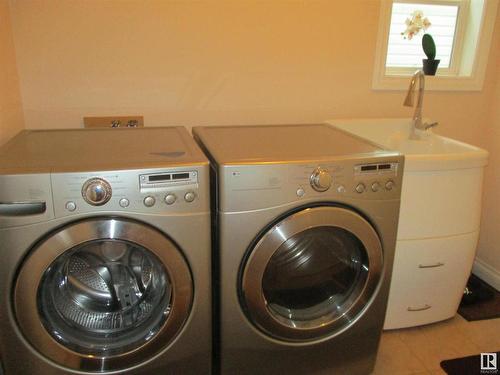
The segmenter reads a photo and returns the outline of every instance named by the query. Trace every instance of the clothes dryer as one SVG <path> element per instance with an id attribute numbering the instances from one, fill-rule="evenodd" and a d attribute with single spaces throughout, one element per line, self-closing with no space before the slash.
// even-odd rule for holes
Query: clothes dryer
<path id="1" fill-rule="evenodd" d="M 192 133 L 213 163 L 213 200 L 217 211 L 216 284 L 220 283 L 217 350 L 221 374 L 294 374 L 298 375 L 367 374 L 373 370 L 385 313 L 395 245 L 400 200 L 403 157 L 328 126 L 314 125 L 195 127 Z"/>

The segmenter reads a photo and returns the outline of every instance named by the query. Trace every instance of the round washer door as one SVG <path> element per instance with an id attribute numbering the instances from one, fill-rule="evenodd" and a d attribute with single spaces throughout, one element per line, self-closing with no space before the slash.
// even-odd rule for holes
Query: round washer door
<path id="1" fill-rule="evenodd" d="M 286 217 L 273 226 L 260 237 L 250 252 L 241 272 L 240 297 L 248 318 L 262 331 L 268 335 L 281 340 L 295 342 L 306 342 L 337 334 L 352 324 L 363 312 L 376 292 L 382 274 L 383 264 L 383 255 L 381 243 L 376 232 L 369 222 L 355 212 L 345 208 L 330 206 L 321 206 L 302 210 Z"/>
<path id="2" fill-rule="evenodd" d="M 76 222 L 54 232 L 35 246 L 20 269 L 14 292 L 15 315 L 22 332 L 29 342 L 42 354 L 54 362 L 69 368 L 87 371 L 108 371 L 132 367 L 150 358 L 165 348 L 178 335 L 190 313 L 193 296 L 193 282 L 190 270 L 179 248 L 166 236 L 154 228 L 138 222 L 115 218 L 102 218 Z"/>

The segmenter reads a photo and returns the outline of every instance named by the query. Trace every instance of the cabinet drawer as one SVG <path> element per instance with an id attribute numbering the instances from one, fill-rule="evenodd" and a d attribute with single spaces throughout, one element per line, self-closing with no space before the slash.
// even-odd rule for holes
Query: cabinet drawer
<path id="1" fill-rule="evenodd" d="M 385 324 L 384 329 L 400 328 L 425 324 L 449 318 L 455 314 L 472 267 L 478 236 L 478 231 L 463 235 L 431 239 L 399 241 L 397 243 Z"/>
<path id="2" fill-rule="evenodd" d="M 479 230 L 481 209 L 481 198 L 483 175 L 483 168 L 471 168 L 465 169 L 430 171 L 404 171 L 398 232 L 398 239 L 403 240 L 423 238 L 433 238 L 457 235 Z"/>

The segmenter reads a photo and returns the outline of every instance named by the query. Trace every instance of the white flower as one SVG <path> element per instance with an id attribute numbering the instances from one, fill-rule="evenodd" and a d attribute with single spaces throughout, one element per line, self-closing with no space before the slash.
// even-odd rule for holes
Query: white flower
<path id="1" fill-rule="evenodd" d="M 423 12 L 419 10 L 415 10 L 412 14 L 412 18 L 407 18 L 405 22 L 406 26 L 406 30 L 400 34 L 406 39 L 410 39 L 410 40 L 422 30 L 427 30 L 431 25 L 430 21 L 425 17 L 424 18 Z"/>
<path id="2" fill-rule="evenodd" d="M 418 20 L 422 19 L 423 15 L 423 12 L 419 10 L 415 10 L 417 11 L 414 11 L 412 15 L 413 17 L 413 19 Z"/>

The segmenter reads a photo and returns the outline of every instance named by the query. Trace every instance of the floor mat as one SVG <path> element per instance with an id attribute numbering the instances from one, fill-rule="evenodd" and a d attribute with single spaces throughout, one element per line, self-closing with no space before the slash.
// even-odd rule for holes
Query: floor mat
<path id="1" fill-rule="evenodd" d="M 442 369 L 449 375 L 471 375 L 500 374 L 500 352 L 494 352 L 490 353 L 484 353 L 472 356 L 442 361 L 440 364 Z"/>
<path id="2" fill-rule="evenodd" d="M 469 296 L 464 296 L 458 310 L 459 314 L 469 321 L 499 318 L 500 316 L 500 292 L 497 291 L 492 287 L 474 275 L 471 275 L 467 285 L 472 294 Z"/>

